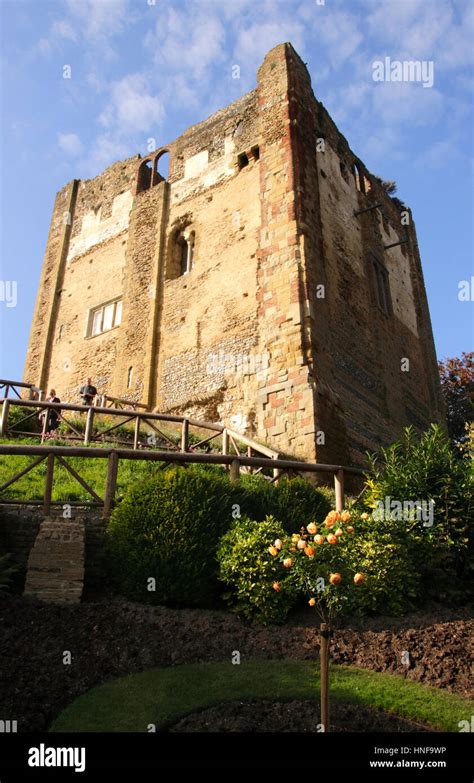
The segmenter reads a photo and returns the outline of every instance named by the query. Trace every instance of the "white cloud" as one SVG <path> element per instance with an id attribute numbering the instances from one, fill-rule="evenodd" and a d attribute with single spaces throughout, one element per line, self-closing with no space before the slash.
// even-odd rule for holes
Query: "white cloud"
<path id="1" fill-rule="evenodd" d="M 262 62 L 266 54 L 277 45 L 286 42 L 291 42 L 301 56 L 304 51 L 304 26 L 295 19 L 281 17 L 273 21 L 262 22 L 254 21 L 251 25 L 243 27 L 238 31 L 234 52 L 234 61 L 244 67 L 253 74 L 252 81 L 255 82 L 255 71 Z"/>
<path id="2" fill-rule="evenodd" d="M 82 143 L 78 135 L 74 133 L 58 133 L 58 142 L 59 146 L 66 154 L 74 157 L 80 155 L 82 151 L 83 147 Z"/>
<path id="3" fill-rule="evenodd" d="M 126 24 L 131 18 L 131 11 L 127 0 L 67 0 L 67 6 L 73 18 L 72 23 L 80 29 L 83 36 L 87 39 L 107 38 L 121 32 Z"/>
<path id="4" fill-rule="evenodd" d="M 99 117 L 99 122 L 105 127 L 115 127 L 119 135 L 153 130 L 153 126 L 162 122 L 164 115 L 164 109 L 160 98 L 150 93 L 148 80 L 144 74 L 135 73 L 127 76 L 112 85 L 110 101 Z"/>
<path id="5" fill-rule="evenodd" d="M 161 68 L 177 73 L 190 72 L 195 80 L 200 80 L 205 77 L 210 66 L 220 63 L 225 59 L 224 45 L 225 39 L 225 30 L 217 14 L 202 14 L 199 9 L 199 5 L 194 5 L 187 8 L 188 13 L 179 11 L 174 8 L 169 8 L 167 14 L 160 15 L 154 31 L 147 35 L 145 39 L 146 45 L 152 49 L 154 54 L 154 62 Z"/>
<path id="6" fill-rule="evenodd" d="M 58 37 L 75 41 L 77 40 L 76 32 L 73 27 L 68 21 L 64 20 L 58 20 L 53 23 L 51 30 L 51 34 Z"/>
<path id="7" fill-rule="evenodd" d="M 314 35 L 323 40 L 326 44 L 327 48 L 326 53 L 331 62 L 334 67 L 338 67 L 346 61 L 359 47 L 363 40 L 362 34 L 359 28 L 358 20 L 356 16 L 345 11 L 334 11 L 331 13 L 322 13 L 315 18 L 315 22 L 313 30 Z"/>
<path id="8" fill-rule="evenodd" d="M 110 134 L 102 134 L 96 138 L 88 153 L 79 163 L 77 169 L 81 172 L 81 176 L 87 176 L 94 177 L 115 161 L 124 159 L 130 156 L 130 145 L 116 137 Z"/>
<path id="9" fill-rule="evenodd" d="M 438 170 L 445 167 L 461 156 L 455 139 L 448 139 L 436 142 L 429 147 L 420 157 L 415 164 L 417 169 L 431 169 Z"/>

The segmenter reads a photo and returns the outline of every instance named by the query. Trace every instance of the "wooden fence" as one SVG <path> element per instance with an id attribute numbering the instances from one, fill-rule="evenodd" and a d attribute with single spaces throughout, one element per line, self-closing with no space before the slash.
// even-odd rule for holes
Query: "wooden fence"
<path id="1" fill-rule="evenodd" d="M 125 440 L 116 435 L 111 441 L 115 444 L 124 445 L 133 450 L 157 449 L 161 451 L 186 452 L 194 452 L 212 447 L 224 455 L 233 453 L 240 455 L 243 449 L 248 457 L 259 455 L 276 460 L 281 455 L 275 450 L 267 447 L 223 425 L 175 415 L 128 409 L 88 406 L 65 403 L 56 403 L 4 398 L 1 402 L 0 429 L 0 437 L 15 437 L 15 435 L 40 438 L 43 443 L 47 438 L 50 427 L 50 411 L 57 410 L 67 431 L 56 434 L 57 439 L 80 441 L 87 445 L 97 442 L 111 442 L 110 434 L 127 424 L 133 425 L 133 438 Z M 20 429 L 20 425 L 31 419 L 37 419 L 42 414 L 42 433 L 30 432 Z M 178 444 L 160 428 L 160 424 L 177 425 L 180 429 L 180 436 Z M 13 406 L 33 410 L 18 420 L 12 421 L 10 414 Z M 83 432 L 81 432 L 77 421 L 71 421 L 70 413 L 76 413 L 83 423 Z M 101 419 L 111 425 L 101 429 L 96 426 Z M 192 441 L 190 429 L 198 430 L 200 435 Z M 115 419 L 116 423 L 109 423 Z"/>
<path id="2" fill-rule="evenodd" d="M 269 468 L 276 472 L 272 481 L 276 481 L 283 473 L 296 474 L 305 474 L 328 473 L 333 475 L 336 500 L 336 510 L 342 510 L 344 506 L 344 474 L 363 475 L 364 471 L 358 468 L 340 466 L 243 455 L 217 454 L 208 454 L 185 452 L 136 451 L 129 449 L 114 449 L 41 445 L 18 445 L 2 444 L 0 448 L 0 455 L 33 456 L 33 460 L 27 467 L 16 473 L 0 487 L 0 504 L 27 504 L 41 505 L 45 514 L 48 514 L 52 505 L 63 505 L 69 501 L 52 501 L 55 464 L 62 465 L 92 498 L 90 505 L 99 505 L 103 510 L 103 517 L 108 517 L 115 503 L 119 460 L 142 460 L 183 465 L 192 464 L 216 464 L 228 467 L 230 480 L 239 480 L 240 472 L 245 468 L 260 470 Z M 28 500 L 10 500 L 3 495 L 4 491 L 45 460 L 47 464 L 43 500 L 32 503 Z M 94 490 L 67 461 L 66 457 L 81 457 L 107 460 L 107 476 L 104 497 L 100 497 Z M 87 505 L 75 502 L 69 505 Z"/>

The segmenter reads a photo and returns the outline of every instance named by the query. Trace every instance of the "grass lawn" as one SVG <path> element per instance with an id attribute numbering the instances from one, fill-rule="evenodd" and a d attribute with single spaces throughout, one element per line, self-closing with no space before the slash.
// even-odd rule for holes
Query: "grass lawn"
<path id="1" fill-rule="evenodd" d="M 317 665 L 311 661 L 267 660 L 263 661 L 250 661 L 236 665 L 227 662 L 184 665 L 151 670 L 116 680 L 94 688 L 74 701 L 53 723 L 51 731 L 87 731 L 146 732 L 148 724 L 155 724 L 158 728 L 196 710 L 222 702 L 240 699 L 269 698 L 274 700 L 319 698 L 319 673 Z M 459 721 L 467 718 L 474 712 L 474 702 L 459 696 L 408 681 L 398 676 L 343 666 L 332 665 L 330 675 L 330 699 L 378 708 L 386 712 L 430 726 L 436 730 L 457 732 Z"/>
<path id="2" fill-rule="evenodd" d="M 47 461 L 44 461 L 8 488 L 2 494 L 2 499 L 43 500 Z M 100 497 L 104 496 L 107 472 L 107 459 L 95 459 L 76 457 L 66 457 L 67 461 L 92 488 Z M 65 468 L 56 462 L 52 499 L 60 501 L 91 501 L 91 496 L 69 473 Z M 137 480 L 145 477 L 159 470 L 161 463 L 132 460 L 120 460 L 117 484 L 117 494 L 122 495 Z M 0 455 L 0 485 L 34 461 L 37 456 L 22 456 Z M 21 438 L 16 440 L 0 439 L 1 444 L 38 445 L 38 439 Z M 112 444 L 93 444 L 94 448 L 108 447 Z"/>

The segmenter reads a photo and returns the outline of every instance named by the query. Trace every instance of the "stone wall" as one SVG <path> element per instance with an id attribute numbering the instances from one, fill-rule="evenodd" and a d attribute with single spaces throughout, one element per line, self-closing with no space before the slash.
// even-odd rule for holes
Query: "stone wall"
<path id="1" fill-rule="evenodd" d="M 26 573 L 29 558 L 45 515 L 38 507 L 23 505 L 25 506 L 0 506 L 0 554 L 9 553 L 12 562 L 20 568 L 13 577 L 11 589 L 16 593 L 24 593 Z M 102 595 L 110 589 L 105 560 L 105 538 L 106 526 L 99 511 L 72 508 L 72 522 L 80 521 L 84 526 L 85 534 L 84 543 L 85 565 L 83 597 L 87 599 Z M 50 517 L 60 525 L 66 525 L 70 520 L 62 518 L 62 509 L 58 508 L 51 511 Z"/>
<path id="2" fill-rule="evenodd" d="M 68 184 L 57 196 L 33 323 L 24 378 L 45 387 L 53 385 L 62 400 L 77 400 L 77 391 L 89 374 L 100 392 L 145 402 L 150 408 L 220 421 L 287 454 L 326 462 L 361 463 L 366 449 L 375 449 L 396 437 L 404 425 L 412 423 L 420 429 L 443 417 L 433 340 L 413 218 L 362 165 L 313 93 L 308 71 L 290 44 L 281 44 L 268 53 L 259 71 L 257 88 L 143 159 L 139 155 L 113 165 L 93 180 Z M 123 298 L 122 322 L 118 327 L 90 338 L 86 332 L 91 309 L 116 297 Z M 387 314 L 378 306 L 373 258 L 388 272 L 392 310 Z M 183 230 L 194 235 L 194 265 L 189 274 L 179 274 L 178 237 Z M 156 162 L 165 151 L 171 156 L 167 182 L 156 173 Z M 352 167 L 358 166 L 364 193 L 357 189 Z M 377 203 L 381 206 L 355 217 L 354 212 Z M 150 188 L 139 173 L 148 164 Z M 410 243 L 384 249 L 407 236 Z M 410 360 L 409 373 L 402 372 L 402 359 Z M 409 214 L 409 226 L 402 225 L 402 214 Z"/>

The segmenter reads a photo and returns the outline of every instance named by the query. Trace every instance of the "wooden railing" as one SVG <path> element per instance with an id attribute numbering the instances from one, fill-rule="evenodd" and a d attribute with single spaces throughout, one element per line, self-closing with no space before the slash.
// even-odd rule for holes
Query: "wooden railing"
<path id="1" fill-rule="evenodd" d="M 12 397 L 21 399 L 20 389 L 27 389 L 29 399 L 43 400 L 44 392 L 33 384 L 29 383 L 0 379 L 0 398 L 7 398 Z"/>
<path id="2" fill-rule="evenodd" d="M 277 460 L 279 452 L 263 445 L 221 424 L 203 421 L 181 416 L 128 409 L 88 406 L 74 404 L 4 398 L 1 402 L 0 427 L 0 437 L 26 436 L 39 438 L 42 443 L 47 440 L 50 429 L 50 412 L 55 410 L 59 413 L 64 431 L 55 434 L 56 439 L 75 441 L 80 441 L 87 445 L 97 442 L 109 442 L 115 445 L 124 445 L 134 450 L 152 449 L 161 451 L 168 450 L 175 452 L 193 452 L 213 446 L 224 455 L 236 454 L 240 456 L 242 447 L 249 457 L 259 455 Z M 37 417 L 42 412 L 42 433 L 30 432 L 20 429 L 20 425 L 29 420 Z M 179 426 L 179 442 L 173 439 L 159 427 L 160 423 Z M 13 406 L 33 410 L 18 420 L 10 422 L 10 412 Z M 117 429 L 131 423 L 130 437 L 127 441 L 117 435 Z M 79 428 L 78 421 L 74 422 L 68 417 L 70 413 L 76 413 L 83 421 L 83 431 Z M 98 430 L 97 424 L 101 416 L 110 426 Z M 199 435 L 192 440 L 190 429 L 198 430 Z M 116 423 L 110 423 L 110 419 L 116 418 Z M 115 431 L 115 437 L 110 437 Z"/>
<path id="3" fill-rule="evenodd" d="M 334 479 L 336 510 L 342 510 L 344 506 L 344 474 L 363 475 L 364 471 L 358 468 L 244 455 L 195 453 L 183 451 L 172 453 L 168 451 L 135 451 L 131 449 L 111 449 L 44 445 L 43 446 L 4 444 L 0 446 L 0 459 L 2 455 L 19 456 L 30 456 L 34 458 L 28 466 L 16 473 L 0 486 L 0 504 L 20 504 L 41 505 L 45 514 L 49 513 L 52 505 L 88 505 L 84 503 L 71 503 L 67 500 L 59 501 L 52 501 L 55 470 L 55 464 L 59 464 L 93 497 L 89 505 L 102 506 L 104 518 L 108 517 L 115 503 L 119 460 L 140 460 L 184 465 L 191 464 L 210 464 L 228 466 L 230 480 L 238 480 L 242 470 L 246 468 L 257 471 L 269 468 L 276 472 L 272 481 L 276 481 L 285 472 L 292 474 L 305 474 L 328 473 L 333 475 Z M 47 464 L 43 501 L 8 499 L 3 494 L 7 488 L 11 486 L 45 460 Z M 67 461 L 67 457 L 79 457 L 107 460 L 107 477 L 103 499 Z"/>

